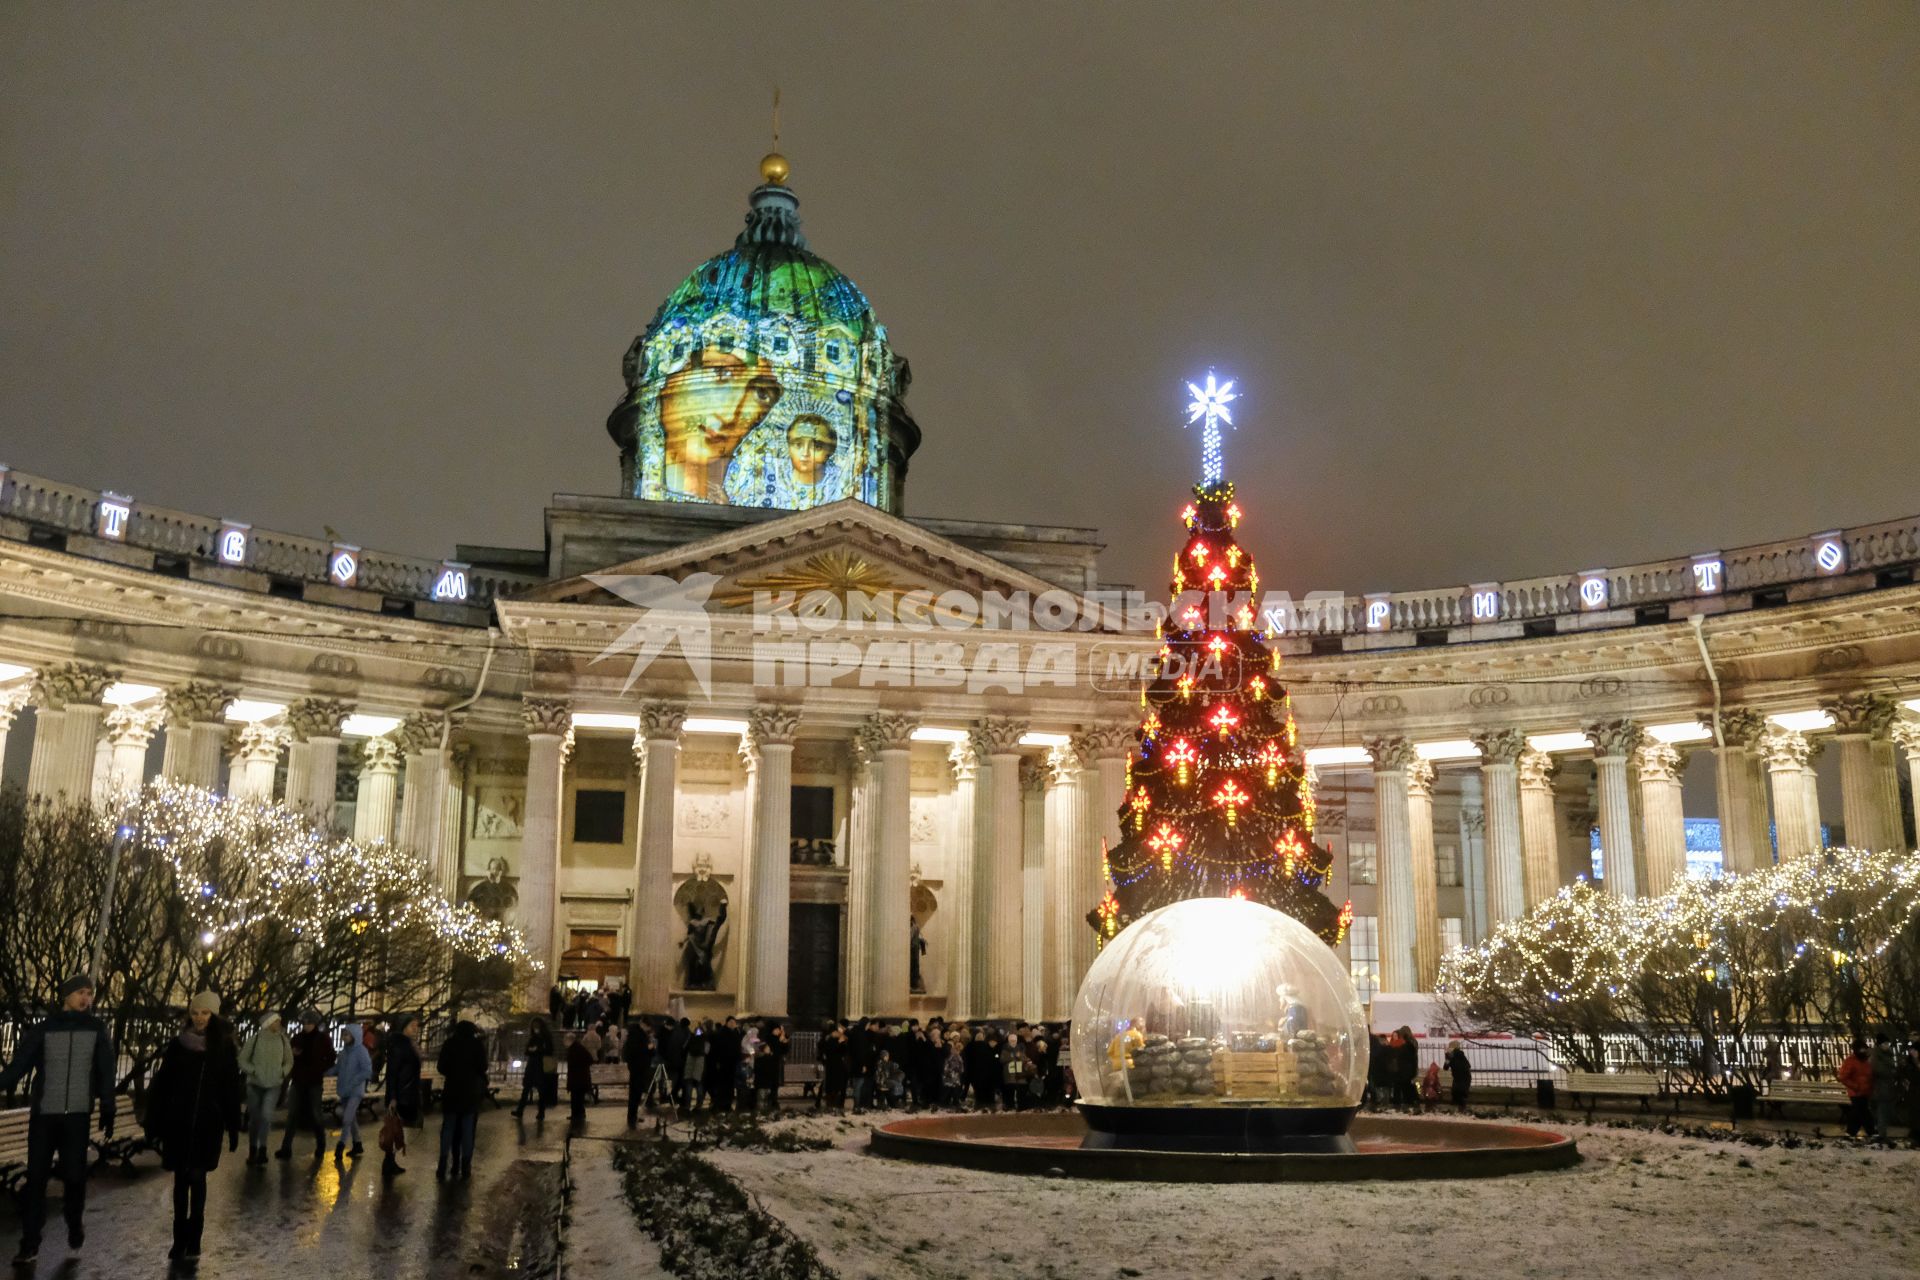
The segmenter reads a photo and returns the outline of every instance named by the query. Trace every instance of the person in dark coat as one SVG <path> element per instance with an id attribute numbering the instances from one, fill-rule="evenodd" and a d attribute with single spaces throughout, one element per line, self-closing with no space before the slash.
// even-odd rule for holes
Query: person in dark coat
<path id="1" fill-rule="evenodd" d="M 1451 1074 L 1450 1090 L 1452 1102 L 1456 1110 L 1464 1110 L 1471 1087 L 1472 1075 L 1472 1066 L 1458 1039 L 1451 1041 L 1445 1060 L 1445 1067 Z"/>
<path id="2" fill-rule="evenodd" d="M 766 1036 L 761 1040 L 752 1064 L 753 1093 L 750 1108 L 756 1114 L 764 1107 L 770 1114 L 778 1111 L 777 1098 L 782 1076 L 784 1057 L 776 1050 L 770 1029 Z"/>
<path id="3" fill-rule="evenodd" d="M 421 1082 L 423 1065 L 417 1042 L 420 1029 L 418 1017 L 402 1015 L 394 1020 L 397 1030 L 388 1043 L 386 1077 L 388 1110 L 398 1114 L 403 1124 L 409 1127 L 419 1127 L 421 1120 Z M 384 1155 L 382 1171 L 385 1176 L 405 1172 L 389 1149 Z"/>
<path id="4" fill-rule="evenodd" d="M 201 992 L 189 1004 L 188 1024 L 167 1047 L 146 1095 L 146 1131 L 160 1152 L 164 1169 L 173 1173 L 173 1242 L 168 1258 L 191 1264 L 200 1257 L 208 1175 L 219 1163 L 223 1134 L 228 1152 L 237 1150 L 242 1124 L 242 1089 L 237 1050 L 229 1026 L 218 1018 L 219 998 L 210 992 Z"/>
<path id="5" fill-rule="evenodd" d="M 820 1042 L 819 1055 L 822 1071 L 822 1085 L 816 1102 L 837 1114 L 843 1111 L 849 1076 L 849 1046 L 844 1026 L 838 1022 L 830 1023 Z"/>
<path id="6" fill-rule="evenodd" d="M 115 1051 L 106 1025 L 91 1012 L 95 984 L 87 975 L 74 975 L 58 987 L 59 1010 L 22 1033 L 11 1061 L 0 1075 L 0 1092 L 9 1093 L 28 1072 L 34 1073 L 27 1133 L 28 1148 L 26 1176 L 20 1194 L 22 1231 L 15 1264 L 31 1264 L 37 1256 L 45 1213 L 45 1193 L 55 1153 L 59 1153 L 64 1192 L 63 1205 L 71 1248 L 78 1250 L 84 1241 L 83 1215 L 89 1158 L 89 1121 L 95 1104 L 99 1106 L 102 1137 L 111 1140 L 115 1116 Z"/>
<path id="7" fill-rule="evenodd" d="M 318 1011 L 310 1009 L 301 1014 L 301 1034 L 292 1038 L 293 1062 L 289 1076 L 288 1111 L 282 1142 L 276 1154 L 278 1159 L 290 1159 L 295 1134 L 302 1127 L 311 1129 L 315 1139 L 314 1161 L 319 1163 L 325 1156 L 327 1129 L 321 1103 L 324 1077 L 336 1066 L 337 1054 L 333 1042 Z"/>
<path id="8" fill-rule="evenodd" d="M 524 1051 L 522 1094 L 512 1114 L 517 1118 L 523 1115 L 530 1099 L 536 1104 L 536 1120 L 542 1120 L 548 1103 L 544 1087 L 545 1061 L 554 1054 L 553 1035 L 547 1020 L 535 1016 L 531 1021 L 530 1028 Z"/>
<path id="9" fill-rule="evenodd" d="M 706 1073 L 708 1094 L 714 1111 L 728 1111 L 733 1110 L 741 1063 L 744 1037 L 735 1017 L 729 1015 L 711 1032 Z"/>
<path id="10" fill-rule="evenodd" d="M 966 1079 L 973 1094 L 976 1110 L 992 1110 L 998 1095 L 998 1032 L 977 1025 L 963 1051 L 966 1064 Z"/>
<path id="11" fill-rule="evenodd" d="M 569 1034 L 566 1056 L 567 1085 L 570 1101 L 570 1119 L 575 1126 L 584 1124 L 588 1096 L 592 1089 L 592 1073 L 593 1057 L 586 1045 L 583 1031 Z"/>
<path id="12" fill-rule="evenodd" d="M 627 1121 L 628 1128 L 637 1128 L 640 1108 L 651 1079 L 653 1060 L 653 1047 L 651 1031 L 646 1019 L 641 1019 L 628 1027 L 620 1055 L 627 1069 L 629 1083 Z"/>
<path id="13" fill-rule="evenodd" d="M 436 1064 L 442 1088 L 442 1120 L 439 1163 L 435 1179 L 470 1178 L 478 1113 L 487 1095 L 487 1052 L 475 1024 L 464 1019 L 457 1023 L 441 1048 Z"/>

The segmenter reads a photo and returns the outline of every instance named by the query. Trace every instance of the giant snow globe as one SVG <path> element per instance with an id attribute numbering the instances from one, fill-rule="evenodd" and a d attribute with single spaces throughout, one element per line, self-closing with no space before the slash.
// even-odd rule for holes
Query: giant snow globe
<path id="1" fill-rule="evenodd" d="M 1369 1045 L 1365 1015 L 1351 980 L 1337 953 L 1303 924 L 1267 906 L 1235 898 L 1195 898 L 1160 908 L 1136 920 L 1103 947 L 1080 988 L 1072 1014 L 1072 1063 L 1089 1132 L 1087 1146 L 1206 1151 L 1352 1151 L 1347 1133 L 1365 1085 Z"/>

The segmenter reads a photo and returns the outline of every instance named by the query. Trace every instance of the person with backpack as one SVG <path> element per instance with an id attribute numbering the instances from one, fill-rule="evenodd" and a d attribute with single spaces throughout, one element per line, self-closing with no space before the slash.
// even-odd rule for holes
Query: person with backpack
<path id="1" fill-rule="evenodd" d="M 63 1206 L 70 1248 L 77 1251 L 85 1241 L 83 1220 L 87 1174 L 91 1164 L 88 1151 L 90 1119 L 95 1104 L 99 1106 L 102 1139 L 111 1141 L 115 1117 L 115 1051 L 106 1025 L 91 1013 L 94 991 L 92 978 L 83 974 L 68 978 L 58 989 L 59 1008 L 46 1019 L 24 1031 L 13 1059 L 0 1074 L 0 1093 L 10 1092 L 29 1071 L 35 1073 L 28 1127 L 28 1160 L 21 1195 L 21 1233 L 15 1265 L 29 1265 L 37 1258 L 45 1215 L 45 1194 L 55 1153 L 59 1153 L 63 1184 Z"/>
<path id="2" fill-rule="evenodd" d="M 268 1164 L 272 1117 L 281 1091 L 293 1064 L 293 1048 L 280 1015 L 269 1012 L 239 1054 L 238 1065 L 243 1074 L 249 1131 L 249 1153 L 246 1163 L 250 1165 Z"/>
<path id="3" fill-rule="evenodd" d="M 163 1167 L 173 1174 L 173 1244 L 167 1257 L 192 1264 L 201 1254 L 208 1175 L 219 1163 L 223 1134 L 228 1152 L 237 1151 L 242 1122 L 242 1078 L 230 1026 L 218 1017 L 219 999 L 213 992 L 202 991 L 190 1001 L 187 1024 L 167 1047 L 146 1094 L 146 1131 L 161 1155 Z"/>

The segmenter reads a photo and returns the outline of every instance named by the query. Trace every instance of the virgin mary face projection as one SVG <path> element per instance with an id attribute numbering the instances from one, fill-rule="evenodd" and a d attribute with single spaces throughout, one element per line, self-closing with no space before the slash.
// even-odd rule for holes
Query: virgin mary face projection
<path id="1" fill-rule="evenodd" d="M 838 447 L 837 433 L 830 423 L 817 414 L 807 413 L 796 416 L 787 433 L 788 454 L 796 485 L 812 489 L 820 483 Z"/>
<path id="2" fill-rule="evenodd" d="M 669 496 L 721 503 L 728 501 L 724 486 L 727 466 L 740 442 L 764 419 L 782 393 L 779 381 L 761 359 L 701 348 L 688 364 L 667 377 L 660 394 L 660 418 L 664 435 L 663 481 Z"/>

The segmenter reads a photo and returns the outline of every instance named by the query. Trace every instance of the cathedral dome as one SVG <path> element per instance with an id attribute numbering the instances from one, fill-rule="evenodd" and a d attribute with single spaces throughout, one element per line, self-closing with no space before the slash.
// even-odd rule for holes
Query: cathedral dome
<path id="1" fill-rule="evenodd" d="M 622 494 L 645 499 L 800 509 L 851 497 L 897 513 L 906 461 L 918 443 L 919 431 L 902 405 L 909 379 L 906 363 L 895 355 L 864 294 L 850 279 L 809 250 L 800 228 L 797 196 L 781 181 L 767 181 L 753 192 L 745 226 L 732 248 L 703 263 L 670 294 L 625 356 L 626 392 L 608 420 L 608 430 L 622 450 Z M 785 160 L 769 155 L 762 175 L 785 177 Z"/>

